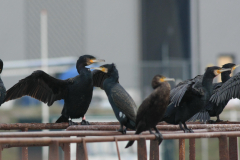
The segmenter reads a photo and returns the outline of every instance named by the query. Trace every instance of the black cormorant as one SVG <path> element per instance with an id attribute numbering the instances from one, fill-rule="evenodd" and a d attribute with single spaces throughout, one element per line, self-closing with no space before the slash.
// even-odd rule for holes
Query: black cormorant
<path id="1" fill-rule="evenodd" d="M 56 122 L 57 123 L 65 122 L 69 122 L 70 125 L 75 124 L 68 118 L 73 119 L 83 117 L 87 111 L 92 98 L 93 87 L 92 74 L 90 69 L 84 67 L 96 62 L 101 62 L 104 60 L 97 60 L 94 56 L 88 55 L 84 55 L 79 57 L 76 64 L 76 68 L 79 74 L 75 77 L 64 80 L 57 79 L 40 70 L 34 72 L 29 76 L 21 80 L 7 91 L 7 94 L 5 100 L 6 101 L 18 98 L 27 95 L 46 103 L 50 106 L 57 100 L 64 99 L 64 104 L 63 109 L 61 115 Z M 89 124 L 83 119 L 81 124 Z"/>
<path id="2" fill-rule="evenodd" d="M 214 78 L 215 77 L 222 72 L 225 71 L 232 70 L 230 69 L 223 69 L 219 67 L 215 66 L 211 67 L 207 67 L 205 72 L 202 79 L 201 76 L 197 76 L 193 79 L 184 81 L 184 82 L 179 83 L 176 87 L 171 90 L 170 95 L 170 102 L 169 106 L 168 106 L 163 118 L 162 121 L 166 121 L 167 123 L 174 124 L 179 124 L 180 129 L 181 129 L 185 132 L 194 132 L 190 129 L 188 129 L 185 123 L 186 121 L 201 110 L 208 102 L 211 96 L 213 91 L 213 87 L 212 83 Z M 183 123 L 184 127 L 183 129 L 182 125 Z"/>
<path id="3" fill-rule="evenodd" d="M 205 122 L 211 119 L 209 118 L 217 116 L 217 118 L 216 122 L 217 122 L 221 121 L 219 117 L 219 115 L 220 115 L 227 104 L 229 100 L 230 99 L 225 99 L 227 100 L 222 103 L 218 104 L 220 105 L 215 105 L 217 104 L 210 101 L 207 104 L 201 111 L 196 114 L 191 118 L 187 121 L 196 121 Z M 230 71 L 222 72 L 221 74 L 221 78 L 222 82 L 216 83 L 213 84 L 213 94 L 215 94 L 220 87 L 227 81 L 231 78 L 230 75 L 239 65 L 237 65 L 233 63 L 227 63 L 222 66 L 222 68 L 231 68 L 231 70 Z"/>
<path id="4" fill-rule="evenodd" d="M 4 100 L 6 94 L 6 90 L 2 80 L 0 76 L 0 107 L 1 105 L 4 101 Z M 0 58 L 0 75 L 1 75 L 3 68 L 3 62 Z"/>
<path id="5" fill-rule="evenodd" d="M 95 71 L 93 71 L 93 80 L 94 86 L 100 87 L 101 88 L 105 91 L 116 117 L 120 123 L 121 127 L 118 131 L 123 133 L 124 135 L 126 132 L 127 128 L 128 128 L 135 130 L 135 124 L 137 109 L 137 107 L 135 103 L 132 98 L 126 91 L 119 83 L 119 75 L 115 65 L 113 64 L 106 64 L 99 67 L 94 67 L 90 69 L 95 69 Z M 123 126 L 127 127 L 124 130 L 123 127 Z"/>
<path id="6" fill-rule="evenodd" d="M 153 128 L 156 132 L 156 137 L 158 137 L 159 143 L 160 144 L 163 139 L 162 135 L 161 134 L 156 127 L 157 123 L 162 119 L 166 109 L 169 103 L 170 89 L 171 88 L 169 83 L 165 81 L 173 81 L 175 80 L 171 78 L 167 78 L 161 75 L 155 75 L 152 81 L 152 87 L 154 90 L 142 103 L 139 108 L 137 113 L 136 126 L 136 130 L 135 134 L 139 134 L 144 131 L 149 130 L 150 134 L 154 134 L 151 129 Z M 125 148 L 127 148 L 132 145 L 135 141 L 129 141 Z"/>

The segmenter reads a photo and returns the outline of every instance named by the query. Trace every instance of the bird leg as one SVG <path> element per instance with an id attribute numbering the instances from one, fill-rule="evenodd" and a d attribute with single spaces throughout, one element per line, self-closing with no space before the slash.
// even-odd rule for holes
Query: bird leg
<path id="1" fill-rule="evenodd" d="M 90 125 L 90 124 L 87 120 L 86 122 L 86 117 L 84 116 L 83 115 L 81 125 Z"/>
<path id="2" fill-rule="evenodd" d="M 218 116 L 217 114 L 217 118 L 216 122 L 222 122 L 224 120 L 220 120 L 219 114 Z"/>
<path id="3" fill-rule="evenodd" d="M 126 134 L 126 129 L 128 128 L 123 129 L 123 125 L 121 124 L 119 125 L 121 125 L 119 130 L 116 131 L 123 133 L 121 134 Z"/>
<path id="4" fill-rule="evenodd" d="M 154 129 L 156 132 L 157 133 L 153 133 L 151 129 L 149 129 L 150 134 L 154 134 L 156 136 L 155 140 L 158 140 L 158 144 L 160 145 L 163 139 L 162 135 L 156 127 L 154 127 Z"/>
<path id="5" fill-rule="evenodd" d="M 188 132 L 193 133 L 195 132 L 193 130 L 188 128 L 185 122 L 183 124 L 186 130 L 188 130 Z"/>
<path id="6" fill-rule="evenodd" d="M 188 133 L 188 130 L 182 127 L 182 122 L 179 122 L 179 125 L 180 129 L 184 131 L 184 133 Z"/>

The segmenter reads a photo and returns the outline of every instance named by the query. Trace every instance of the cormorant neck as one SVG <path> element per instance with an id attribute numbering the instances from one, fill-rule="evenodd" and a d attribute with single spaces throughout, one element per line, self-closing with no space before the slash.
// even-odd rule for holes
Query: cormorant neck
<path id="1" fill-rule="evenodd" d="M 82 70 L 86 70 L 88 69 L 84 66 L 86 65 L 81 64 L 77 66 L 77 70 L 80 75 L 80 73 Z"/>
<path id="2" fill-rule="evenodd" d="M 226 72 L 221 73 L 221 79 L 223 83 L 227 81 L 227 80 L 231 78 L 230 76 L 231 72 L 230 71 L 226 71 Z"/>
<path id="3" fill-rule="evenodd" d="M 206 88 L 209 92 L 212 92 L 212 86 L 214 77 L 212 77 L 212 76 L 205 73 L 203 77 L 202 84 L 202 86 Z"/>

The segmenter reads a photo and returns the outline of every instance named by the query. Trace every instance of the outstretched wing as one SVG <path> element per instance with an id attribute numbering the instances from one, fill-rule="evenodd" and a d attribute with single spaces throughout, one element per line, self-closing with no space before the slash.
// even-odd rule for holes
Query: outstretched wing
<path id="1" fill-rule="evenodd" d="M 118 108 L 130 119 L 135 122 L 136 121 L 137 107 L 131 96 L 130 96 L 120 84 L 116 84 L 112 89 L 111 96 L 117 108 Z"/>
<path id="2" fill-rule="evenodd" d="M 210 101 L 214 103 L 218 106 L 220 104 L 227 104 L 228 101 L 232 98 L 240 98 L 240 72 L 238 73 L 224 83 L 221 87 L 214 91 L 213 95 L 211 96 Z"/>
<path id="3" fill-rule="evenodd" d="M 55 78 L 40 70 L 34 72 L 29 76 L 21 80 L 16 84 L 8 90 L 5 98 L 5 102 L 10 100 L 19 98 L 26 95 L 30 96 L 41 101 L 45 103 L 48 103 L 48 107 L 52 105 L 54 101 L 62 99 L 68 94 L 68 90 L 67 85 L 71 83 L 71 79 L 64 80 L 60 80 Z"/>
<path id="4" fill-rule="evenodd" d="M 203 76 L 201 75 L 196 76 L 195 78 L 183 81 L 184 82 L 181 82 L 175 87 L 171 90 L 170 95 L 170 101 L 173 103 L 177 106 L 179 106 L 180 103 L 186 92 L 192 90 L 192 86 L 197 82 L 200 82 L 201 81 Z"/>

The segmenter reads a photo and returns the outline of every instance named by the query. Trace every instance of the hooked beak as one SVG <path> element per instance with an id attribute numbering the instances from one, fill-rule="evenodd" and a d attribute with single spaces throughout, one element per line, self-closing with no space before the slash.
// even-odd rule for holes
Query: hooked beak
<path id="1" fill-rule="evenodd" d="M 99 70 L 105 73 L 109 72 L 108 71 L 108 69 L 104 67 L 93 67 L 89 68 L 92 69 Z"/>
<path id="2" fill-rule="evenodd" d="M 105 62 L 105 60 L 101 59 L 90 59 L 90 63 L 103 62 Z"/>
<path id="3" fill-rule="evenodd" d="M 238 67 L 240 66 L 240 65 L 237 65 L 233 67 L 232 70 L 233 71 Z"/>
<path id="4" fill-rule="evenodd" d="M 231 71 L 233 69 L 229 68 L 226 68 L 228 69 L 221 69 L 217 70 L 218 75 L 219 74 L 226 71 Z"/>
<path id="5" fill-rule="evenodd" d="M 162 82 L 169 81 L 175 81 L 175 79 L 174 78 L 170 78 L 164 77 L 166 78 L 160 78 L 161 83 Z"/>

